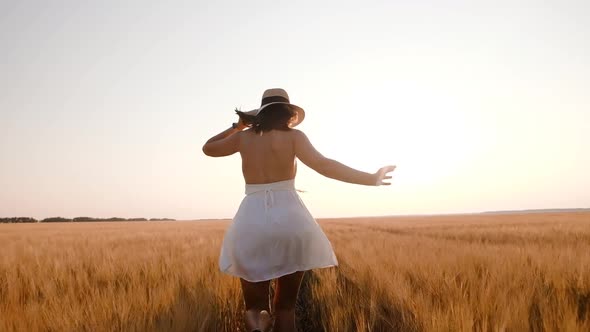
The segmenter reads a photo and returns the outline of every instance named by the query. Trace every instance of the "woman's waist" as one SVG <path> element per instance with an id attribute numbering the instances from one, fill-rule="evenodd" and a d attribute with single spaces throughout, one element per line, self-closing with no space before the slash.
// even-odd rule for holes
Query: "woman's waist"
<path id="1" fill-rule="evenodd" d="M 278 191 L 294 191 L 295 189 L 294 179 L 285 180 L 274 182 L 258 184 L 245 184 L 245 194 L 247 195 L 259 192 Z"/>

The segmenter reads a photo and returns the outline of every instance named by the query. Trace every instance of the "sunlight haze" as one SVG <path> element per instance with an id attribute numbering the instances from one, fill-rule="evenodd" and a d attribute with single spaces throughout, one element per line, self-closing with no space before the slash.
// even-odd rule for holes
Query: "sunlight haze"
<path id="1" fill-rule="evenodd" d="M 306 192 L 300 195 L 315 217 L 335 217 L 476 212 L 496 209 L 590 208 L 590 4 L 585 1 L 444 1 L 297 1 L 142 2 L 138 1 L 1 1 L 0 10 L 0 217 L 164 217 L 181 219 L 232 218 L 245 192 L 238 154 L 224 158 L 207 158 L 200 149 L 207 139 L 238 121 L 233 109 L 249 110 L 258 107 L 265 88 L 284 87 L 293 102 L 306 110 L 305 120 L 299 127 L 323 155 L 370 173 L 387 164 L 397 165 L 390 187 L 364 187 L 326 179 L 300 163 L 295 187 Z"/>

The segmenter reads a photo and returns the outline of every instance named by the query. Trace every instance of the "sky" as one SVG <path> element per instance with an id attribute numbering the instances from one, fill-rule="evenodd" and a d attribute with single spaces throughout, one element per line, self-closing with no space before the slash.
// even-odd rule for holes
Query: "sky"
<path id="1" fill-rule="evenodd" d="M 304 202 L 315 217 L 334 217 L 481 212 L 491 210 L 590 207 L 590 2 L 584 1 L 220 1 L 53 1 L 1 0 L 0 11 L 0 217 L 166 217 L 179 219 L 232 218 L 245 192 L 238 154 L 224 158 L 208 158 L 200 151 L 205 141 L 238 120 L 232 110 L 257 108 L 265 88 L 286 88 L 293 103 L 306 109 L 306 119 L 299 127 L 323 155 L 369 173 L 389 164 L 397 165 L 390 187 L 369 187 L 337 182 L 300 165 L 296 185 Z"/>

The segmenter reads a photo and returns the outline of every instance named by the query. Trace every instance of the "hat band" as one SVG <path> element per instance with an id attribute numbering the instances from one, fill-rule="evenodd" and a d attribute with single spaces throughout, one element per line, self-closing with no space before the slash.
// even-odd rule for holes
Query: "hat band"
<path id="1" fill-rule="evenodd" d="M 262 99 L 261 106 L 274 102 L 282 102 L 289 103 L 289 99 L 281 96 L 270 96 Z"/>

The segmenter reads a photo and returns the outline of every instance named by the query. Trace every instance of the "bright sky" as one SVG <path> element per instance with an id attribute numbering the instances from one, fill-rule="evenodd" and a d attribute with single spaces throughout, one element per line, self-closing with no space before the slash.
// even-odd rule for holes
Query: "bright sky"
<path id="1" fill-rule="evenodd" d="M 121 1 L 44 1 L 2 0 L 0 8 L 0 217 L 19 216 L 171 217 L 179 219 L 232 217 L 244 195 L 239 156 L 212 159 L 201 154 L 202 143 L 234 122 L 233 108 L 251 109 L 257 107 L 265 88 L 282 87 L 288 91 L 292 102 L 306 109 L 306 120 L 299 126 L 321 153 L 358 169 L 372 172 L 389 163 L 398 165 L 391 187 L 362 187 L 324 178 L 301 164 L 296 182 L 311 213 L 318 217 L 467 212 L 506 209 L 590 207 L 590 5 L 589 1 L 459 1 Z"/>

